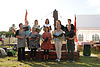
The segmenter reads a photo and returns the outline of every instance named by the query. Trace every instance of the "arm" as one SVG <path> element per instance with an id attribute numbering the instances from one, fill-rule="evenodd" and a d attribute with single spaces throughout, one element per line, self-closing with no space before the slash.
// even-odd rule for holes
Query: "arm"
<path id="1" fill-rule="evenodd" d="M 71 40 L 72 40 L 76 38 L 76 34 L 74 37 L 68 39 Z"/>
<path id="2" fill-rule="evenodd" d="M 24 39 L 24 37 L 19 37 L 21 36 L 16 35 L 16 38 Z"/>
<path id="3" fill-rule="evenodd" d="M 50 36 L 49 39 L 51 40 L 52 39 L 51 34 L 50 32 Z"/>

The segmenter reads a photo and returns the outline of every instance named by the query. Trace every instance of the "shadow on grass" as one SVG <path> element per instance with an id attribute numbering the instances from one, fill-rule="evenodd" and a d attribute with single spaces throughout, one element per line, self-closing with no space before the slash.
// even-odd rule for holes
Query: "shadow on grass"
<path id="1" fill-rule="evenodd" d="M 100 58 L 94 57 L 85 56 L 81 56 L 80 59 L 75 61 L 75 63 L 74 63 L 70 61 L 71 62 L 66 62 L 66 60 L 62 60 L 59 62 L 55 62 L 55 60 L 53 60 L 43 61 L 41 58 L 41 60 L 27 61 L 23 61 L 21 62 L 30 66 L 39 67 L 100 67 Z"/>

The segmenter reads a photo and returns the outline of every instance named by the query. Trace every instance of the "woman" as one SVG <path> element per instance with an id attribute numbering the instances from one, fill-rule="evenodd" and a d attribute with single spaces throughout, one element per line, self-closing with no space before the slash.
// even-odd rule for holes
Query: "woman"
<path id="1" fill-rule="evenodd" d="M 33 49 L 34 51 L 34 60 L 36 56 L 36 51 L 39 47 L 40 49 L 40 43 L 39 39 L 40 41 L 40 36 L 38 32 L 36 32 L 36 28 L 34 27 L 32 27 L 32 31 L 29 35 L 29 47 L 31 50 L 30 56 L 30 60 L 32 60 Z"/>
<path id="2" fill-rule="evenodd" d="M 37 28 L 36 29 L 36 32 L 40 33 L 38 32 L 40 32 L 42 28 L 41 29 L 39 24 L 38 26 L 38 20 L 35 20 L 34 23 L 33 27 Z"/>
<path id="3" fill-rule="evenodd" d="M 56 22 L 56 24 L 55 31 L 57 29 L 57 25 L 60 25 L 62 30 L 65 31 L 65 27 L 62 25 L 60 20 L 56 20 L 59 22 Z"/>
<path id="4" fill-rule="evenodd" d="M 46 26 L 47 28 L 48 26 L 50 33 L 52 29 L 50 24 L 49 23 L 49 19 L 47 19 L 46 18 L 45 23 L 43 26 L 44 30 Z"/>
<path id="5" fill-rule="evenodd" d="M 71 26 L 71 30 L 75 30 L 75 26 L 72 24 L 71 23 L 71 19 L 68 19 L 68 24 L 66 26 L 66 30 L 68 31 L 68 28 L 67 27 L 70 26 Z"/>
<path id="6" fill-rule="evenodd" d="M 21 23 L 20 22 L 19 27 L 21 29 L 17 30 L 16 34 L 16 38 L 18 38 L 17 42 L 18 54 L 18 61 L 24 60 L 25 58 L 25 45 L 26 47 L 25 40 L 25 36 L 26 38 L 25 31 L 23 29 L 23 24 Z"/>
<path id="7" fill-rule="evenodd" d="M 51 37 L 51 33 L 49 33 L 49 28 L 47 27 L 46 26 L 44 30 L 46 31 L 42 34 L 42 37 L 44 40 L 42 44 L 41 43 L 41 48 L 44 49 L 44 60 L 47 59 L 48 60 L 49 53 L 49 49 L 52 49 L 53 47 L 50 41 L 52 38 Z"/>
<path id="8" fill-rule="evenodd" d="M 27 46 L 29 50 L 30 49 L 29 46 L 29 32 L 31 32 L 31 28 L 28 21 L 26 20 L 24 25 L 23 26 L 24 31 L 25 29 L 25 33 L 28 38 L 26 38 L 27 42 Z"/>
<path id="9" fill-rule="evenodd" d="M 56 61 L 58 61 L 59 62 L 61 58 L 61 51 L 62 43 L 62 39 L 61 41 L 63 34 L 63 30 L 62 32 L 61 27 L 58 23 L 57 27 L 57 31 L 56 29 L 54 34 L 55 36 L 54 35 L 55 41 L 55 45 L 57 57 Z M 55 21 L 57 22 L 61 21 L 59 20 Z"/>

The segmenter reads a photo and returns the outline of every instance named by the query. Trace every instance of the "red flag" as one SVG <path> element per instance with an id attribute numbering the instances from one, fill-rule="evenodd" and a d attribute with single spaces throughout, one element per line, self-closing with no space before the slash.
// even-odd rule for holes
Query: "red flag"
<path id="1" fill-rule="evenodd" d="M 27 18 L 27 14 L 28 14 L 26 9 L 25 20 L 26 22 Z"/>
<path id="2" fill-rule="evenodd" d="M 74 23 L 75 29 L 76 39 L 75 37 L 75 42 L 78 42 L 77 37 L 76 31 L 77 33 L 76 28 L 77 30 L 76 25 L 76 16 L 75 14 L 75 19 Z"/>

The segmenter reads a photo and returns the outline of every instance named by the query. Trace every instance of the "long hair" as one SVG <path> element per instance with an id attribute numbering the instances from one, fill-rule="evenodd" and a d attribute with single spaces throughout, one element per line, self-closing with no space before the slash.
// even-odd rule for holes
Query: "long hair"
<path id="1" fill-rule="evenodd" d="M 48 33 L 50 31 L 49 28 L 50 27 L 45 27 L 44 30 L 46 33 L 46 28 L 48 28 Z"/>
<path id="2" fill-rule="evenodd" d="M 59 20 L 57 20 L 56 23 L 56 29 L 59 21 L 61 26 L 61 21 Z"/>
<path id="3" fill-rule="evenodd" d="M 34 23 L 35 26 L 36 24 L 36 22 L 38 26 L 38 20 L 35 20 Z"/>
<path id="4" fill-rule="evenodd" d="M 49 25 L 49 19 L 46 19 L 45 22 L 45 24 L 47 24 L 47 20 Z"/>

